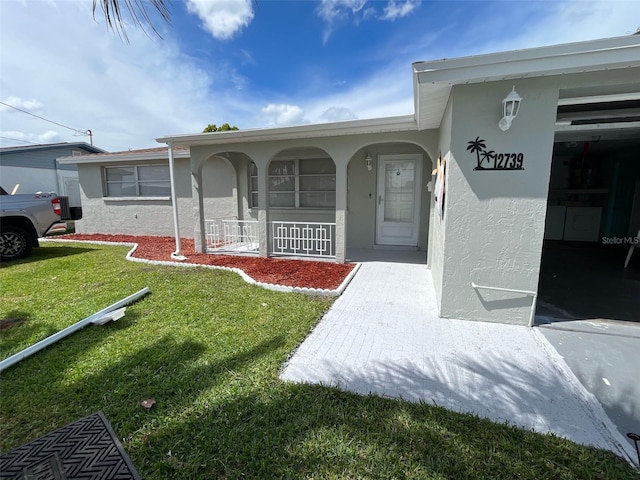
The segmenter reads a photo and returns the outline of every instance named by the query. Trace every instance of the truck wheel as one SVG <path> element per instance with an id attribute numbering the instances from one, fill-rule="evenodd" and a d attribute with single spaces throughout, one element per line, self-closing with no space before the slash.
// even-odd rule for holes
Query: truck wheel
<path id="1" fill-rule="evenodd" d="M 12 225 L 1 226 L 0 239 L 0 257 L 2 261 L 9 261 L 24 258 L 30 255 L 33 245 L 31 236 L 22 228 Z"/>

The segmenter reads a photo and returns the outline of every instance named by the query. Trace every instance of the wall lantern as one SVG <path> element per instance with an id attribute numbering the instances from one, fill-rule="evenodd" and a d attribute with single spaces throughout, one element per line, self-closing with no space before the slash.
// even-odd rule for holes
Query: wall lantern
<path id="1" fill-rule="evenodd" d="M 512 90 L 502 101 L 502 108 L 503 116 L 499 122 L 498 126 L 503 132 L 509 129 L 514 118 L 517 116 L 522 99 L 516 91 L 515 92 L 515 85 Z"/>
<path id="2" fill-rule="evenodd" d="M 367 152 L 365 159 L 365 163 L 368 171 L 371 171 L 372 169 L 372 158 L 370 154 L 368 153 Z"/>

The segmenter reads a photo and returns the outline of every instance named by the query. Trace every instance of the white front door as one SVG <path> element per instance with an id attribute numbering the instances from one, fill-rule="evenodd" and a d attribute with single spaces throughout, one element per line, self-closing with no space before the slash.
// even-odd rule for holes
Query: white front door
<path id="1" fill-rule="evenodd" d="M 382 245 L 417 246 L 419 229 L 420 213 L 420 194 L 422 155 L 418 154 L 399 154 L 397 155 L 380 155 L 378 160 L 377 179 L 377 210 L 376 243 Z"/>

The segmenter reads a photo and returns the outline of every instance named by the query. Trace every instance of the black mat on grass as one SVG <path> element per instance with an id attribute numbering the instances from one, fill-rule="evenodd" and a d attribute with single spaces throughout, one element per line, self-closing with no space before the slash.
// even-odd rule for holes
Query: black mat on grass
<path id="1" fill-rule="evenodd" d="M 0 479 L 41 480 L 131 480 L 140 480 L 139 476 L 108 421 L 102 412 L 97 412 L 28 443 L 0 456 Z"/>

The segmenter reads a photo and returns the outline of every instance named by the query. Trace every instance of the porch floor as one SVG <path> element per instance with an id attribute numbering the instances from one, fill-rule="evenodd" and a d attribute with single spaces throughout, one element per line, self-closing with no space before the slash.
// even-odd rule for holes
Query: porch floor
<path id="1" fill-rule="evenodd" d="M 601 406 L 585 389 L 537 328 L 439 318 L 432 276 L 425 263 L 425 252 L 402 252 L 387 250 L 349 250 L 349 260 L 363 262 L 358 272 L 343 293 L 282 369 L 281 378 L 288 381 L 329 385 L 362 394 L 374 394 L 439 405 L 455 411 L 469 412 L 500 422 L 507 422 L 543 433 L 551 432 L 578 442 L 608 449 L 628 458 L 635 458 L 635 452 L 607 417 Z"/>
<path id="2" fill-rule="evenodd" d="M 426 252 L 422 251 L 410 250 L 378 249 L 347 249 L 347 262 L 386 262 L 390 263 L 419 264 L 426 265 Z"/>

